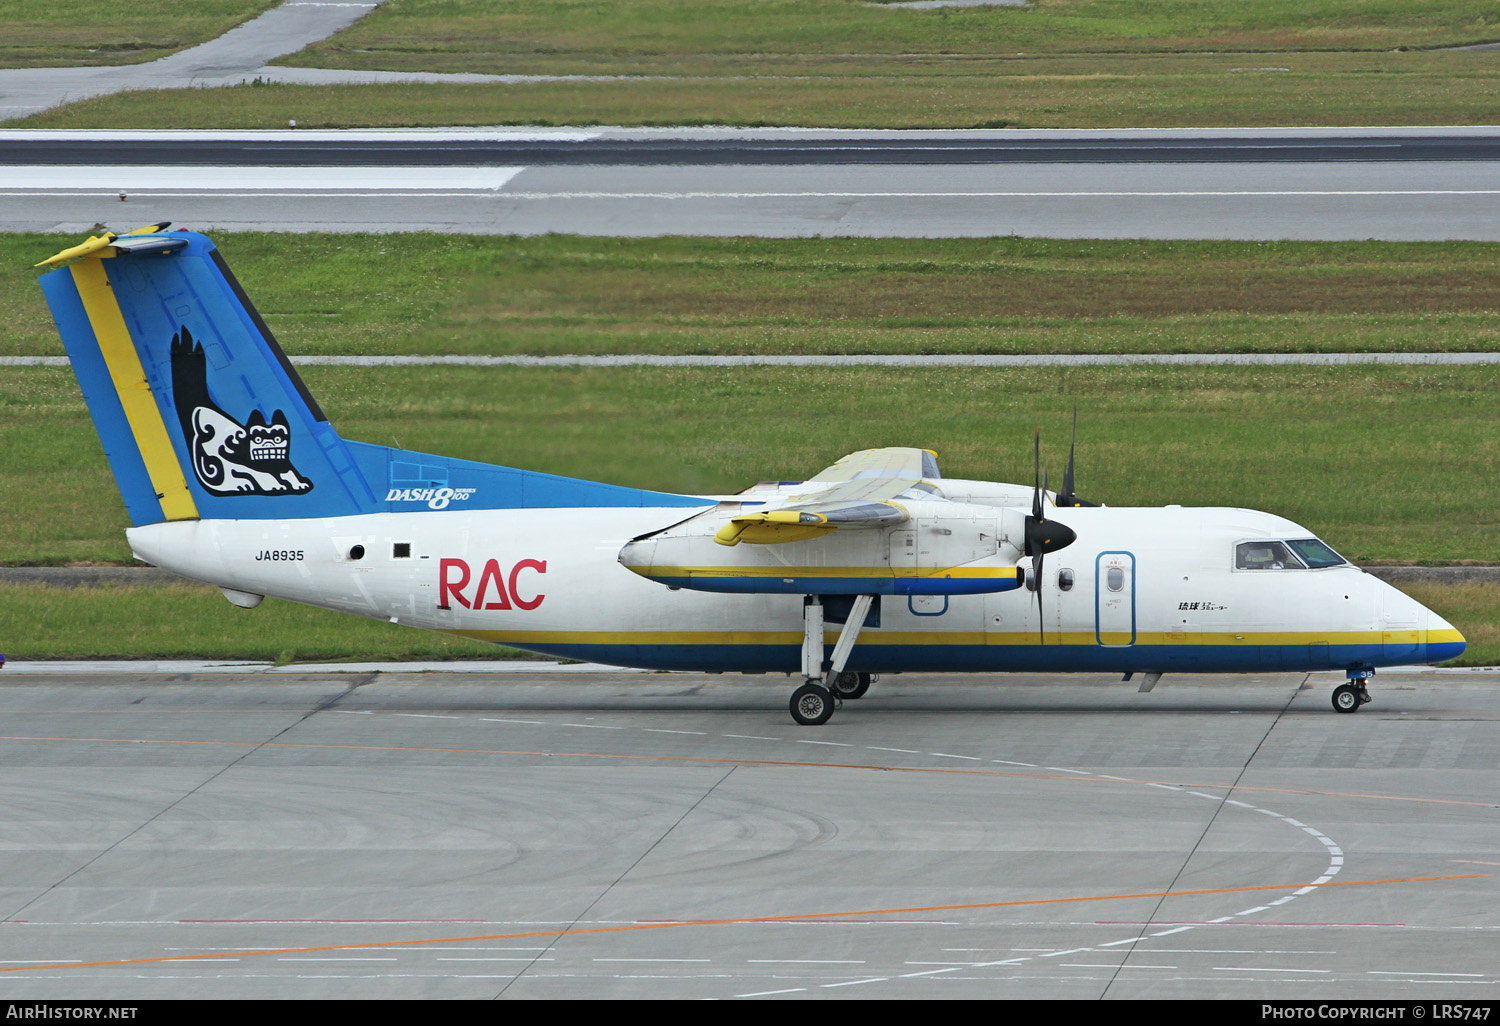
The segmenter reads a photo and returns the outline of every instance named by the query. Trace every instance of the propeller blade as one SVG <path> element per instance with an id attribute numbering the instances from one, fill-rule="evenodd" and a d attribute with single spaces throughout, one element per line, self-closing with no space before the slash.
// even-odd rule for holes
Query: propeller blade
<path id="1" fill-rule="evenodd" d="M 1035 435 L 1034 444 L 1034 487 L 1032 516 L 1038 520 L 1043 518 L 1042 500 L 1041 496 L 1040 445 L 1039 437 L 1040 433 L 1038 428 Z"/>
<path id="2" fill-rule="evenodd" d="M 1035 593 L 1038 615 L 1039 644 L 1045 645 L 1044 612 L 1041 593 L 1043 577 L 1043 549 L 1039 549 L 1033 559 L 1033 570 L 1035 577 Z"/>
<path id="3" fill-rule="evenodd" d="M 1075 402 L 1073 413 L 1072 436 L 1068 463 L 1064 478 L 1062 491 L 1058 496 L 1057 506 L 1072 506 L 1076 498 L 1074 487 L 1074 462 L 1076 446 L 1077 416 L 1077 406 Z"/>
<path id="4" fill-rule="evenodd" d="M 1046 552 L 1062 550 L 1076 540 L 1076 533 L 1067 525 L 1046 519 L 1044 507 L 1047 482 L 1047 475 L 1040 462 L 1040 442 L 1038 429 L 1034 442 L 1034 473 L 1035 477 L 1032 512 L 1025 520 L 1024 553 L 1032 559 L 1032 588 L 1036 597 L 1040 644 L 1045 644 L 1044 610 L 1042 596 L 1045 556 Z M 1069 477 L 1072 471 L 1072 459 L 1070 454 Z M 1061 494 L 1057 505 L 1063 505 Z"/>
<path id="5" fill-rule="evenodd" d="M 1056 498 L 1056 506 L 1063 507 L 1097 506 L 1097 504 L 1078 498 L 1075 488 L 1075 477 L 1074 473 L 1077 429 L 1077 405 L 1075 402 L 1073 415 L 1072 438 L 1068 463 L 1064 478 L 1063 485 Z"/>
<path id="6" fill-rule="evenodd" d="M 1076 540 L 1076 533 L 1066 525 L 1056 521 L 1027 517 L 1025 528 L 1025 553 L 1032 558 L 1032 578 L 1039 616 L 1039 637 L 1044 645 L 1042 588 L 1044 577 L 1044 563 L 1046 553 L 1063 549 Z"/>

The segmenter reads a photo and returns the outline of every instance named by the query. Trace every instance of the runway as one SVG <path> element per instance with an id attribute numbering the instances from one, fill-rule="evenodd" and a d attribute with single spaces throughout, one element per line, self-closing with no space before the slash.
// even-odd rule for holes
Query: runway
<path id="1" fill-rule="evenodd" d="M 699 129 L 519 129 L 367 132 L 99 133 L 0 132 L 0 230 L 80 232 L 100 223 L 122 228 L 164 219 L 204 228 L 371 232 L 411 230 L 512 234 L 952 237 L 1014 235 L 1069 238 L 1382 239 L 1395 240 L 1500 240 L 1500 133 L 1489 129 L 1387 129 L 890 132 Z"/>
<path id="2" fill-rule="evenodd" d="M 813 731 L 788 721 L 785 678 L 647 674 L 321 674 L 6 677 L 0 759 L 7 828 L 0 989 L 7 998 L 325 997 L 690 998 L 1190 997 L 1493 1000 L 1496 989 L 1497 690 L 1485 675 L 1380 675 L 1363 712 L 1341 717 L 1328 707 L 1333 677 L 1168 677 L 1149 695 L 1105 677 L 889 677 Z"/>
<path id="3" fill-rule="evenodd" d="M 0 155 L 0 165 L 111 166 L 415 167 L 545 165 L 639 167 L 1082 164 L 1412 162 L 1493 161 L 1500 157 L 1500 135 L 1451 129 L 1404 133 L 1373 129 L 1363 133 L 1105 132 L 707 132 L 682 131 L 630 133 L 582 129 L 532 133 L 522 131 L 390 132 L 103 132 L 84 135 L 38 131 L 12 133 Z"/>

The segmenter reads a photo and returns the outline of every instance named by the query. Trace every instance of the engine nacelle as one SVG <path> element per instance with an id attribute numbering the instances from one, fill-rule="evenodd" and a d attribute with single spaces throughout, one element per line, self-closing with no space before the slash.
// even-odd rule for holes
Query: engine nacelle
<path id="1" fill-rule="evenodd" d="M 901 502 L 906 519 L 889 527 L 828 527 L 811 535 L 793 535 L 785 542 L 727 545 L 720 539 L 745 507 L 726 503 L 665 530 L 633 540 L 621 550 L 619 561 L 633 572 L 669 587 L 718 592 L 842 595 L 871 594 L 912 595 L 959 595 L 1008 591 L 1019 587 L 1025 576 L 1016 565 L 1023 547 L 1025 516 L 1021 511 L 943 502 Z"/>

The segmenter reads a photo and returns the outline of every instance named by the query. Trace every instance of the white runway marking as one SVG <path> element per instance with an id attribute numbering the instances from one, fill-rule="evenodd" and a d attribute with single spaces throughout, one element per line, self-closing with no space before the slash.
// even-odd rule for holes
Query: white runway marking
<path id="1" fill-rule="evenodd" d="M 980 199 L 1179 198 L 1241 198 L 1447 196 L 1500 196 L 1500 189 L 1274 190 L 1151 190 L 1118 191 L 1081 189 L 1077 190 L 984 191 L 792 192 L 761 191 L 635 192 L 505 192 L 501 198 L 530 201 L 601 199 L 651 200 L 736 199 L 895 199 L 907 202 L 914 200 Z"/>
<path id="2" fill-rule="evenodd" d="M 330 196 L 348 196 L 351 192 L 366 191 L 381 193 L 403 191 L 415 196 L 501 190 L 524 167 L 498 167 L 238 166 L 234 167 L 113 165 L 93 167 L 75 166 L 64 168 L 42 165 L 0 165 L 0 195 L 15 193 L 32 196 L 64 195 L 68 192 L 124 191 L 142 196 L 164 192 L 209 195 L 231 195 L 233 190 L 253 190 L 249 195 L 300 197 L 321 191 Z M 205 182 L 214 182 L 215 188 L 204 189 Z"/>
<path id="3" fill-rule="evenodd" d="M 504 192 L 503 187 L 526 167 L 450 167 L 392 168 L 358 167 L 296 167 L 217 168 L 117 166 L 108 170 L 96 169 L 75 184 L 58 185 L 58 168 L 26 165 L 0 166 L 0 197 L 57 198 L 126 190 L 141 199 L 166 196 L 208 198 L 356 198 L 360 196 L 416 198 L 459 198 L 476 193 L 493 193 L 496 199 L 532 202 L 594 200 L 898 200 L 905 204 L 915 200 L 1191 198 L 1215 199 L 1290 198 L 1483 197 L 1500 195 L 1500 189 L 1266 190 L 1163 190 L 895 191 L 877 192 L 859 191 L 525 192 Z M 208 171 L 225 172 L 222 188 L 205 189 L 199 184 Z M 415 171 L 431 184 L 424 187 L 411 184 Z"/>

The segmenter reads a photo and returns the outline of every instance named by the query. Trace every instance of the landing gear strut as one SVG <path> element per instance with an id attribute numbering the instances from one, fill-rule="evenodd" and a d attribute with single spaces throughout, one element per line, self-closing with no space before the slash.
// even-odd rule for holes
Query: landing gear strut
<path id="1" fill-rule="evenodd" d="M 789 707 L 793 719 L 800 725 L 820 725 L 826 722 L 844 698 L 858 698 L 867 690 L 871 679 L 868 674 L 845 672 L 844 668 L 873 602 L 874 595 L 860 595 L 855 597 L 835 647 L 826 676 L 823 667 L 823 606 L 820 596 L 804 597 L 804 637 L 802 649 L 802 670 L 804 682 L 791 696 Z"/>
<path id="2" fill-rule="evenodd" d="M 1371 701 L 1366 685 L 1373 676 L 1373 671 L 1363 670 L 1350 670 L 1349 681 L 1335 689 L 1332 696 L 1332 704 L 1335 711 L 1341 713 L 1356 713 L 1362 705 Z"/>

